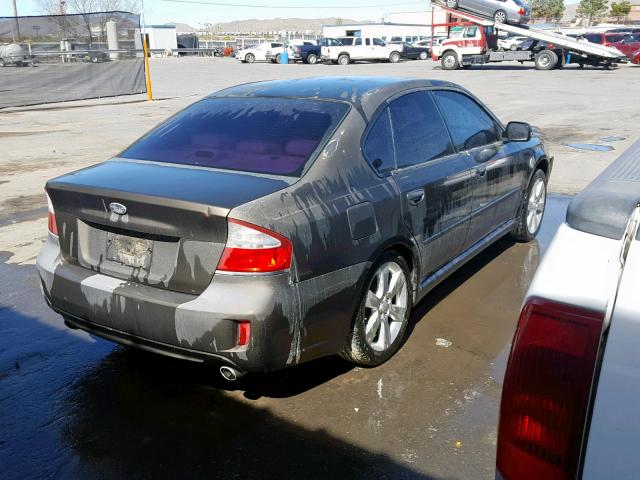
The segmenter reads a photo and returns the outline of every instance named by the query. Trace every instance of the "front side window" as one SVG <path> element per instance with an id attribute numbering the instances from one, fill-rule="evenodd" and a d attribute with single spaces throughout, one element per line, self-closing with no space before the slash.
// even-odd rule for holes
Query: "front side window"
<path id="1" fill-rule="evenodd" d="M 361 46 L 362 44 L 362 38 L 356 38 L 354 42 L 354 45 L 357 46 Z"/>
<path id="2" fill-rule="evenodd" d="M 467 27 L 464 37 L 467 38 L 475 38 L 478 32 L 478 27 L 476 26 L 469 26 L 471 27 Z"/>
<path id="3" fill-rule="evenodd" d="M 363 145 L 364 156 L 370 164 L 378 173 L 383 174 L 389 172 L 395 168 L 395 159 L 393 147 L 393 141 L 388 110 L 386 107 L 383 112 L 378 116 L 370 130 Z"/>
<path id="4" fill-rule="evenodd" d="M 435 91 L 434 96 L 441 111 L 457 150 L 467 150 L 497 142 L 500 138 L 500 130 L 493 119 L 479 104 L 469 97 L 461 93 L 450 91 Z"/>
<path id="5" fill-rule="evenodd" d="M 203 100 L 187 108 L 160 125 L 119 155 L 124 158 L 198 166 L 230 170 L 299 177 L 316 148 L 323 143 L 343 119 L 350 107 L 346 103 L 312 100 L 277 98 L 219 98 L 212 97 Z"/>
<path id="6" fill-rule="evenodd" d="M 453 153 L 453 151 L 446 128 L 433 100 L 430 94 L 426 90 L 405 95 L 391 102 L 389 109 L 391 116 L 393 134 L 396 153 L 396 159 L 398 168 L 424 163 Z"/>

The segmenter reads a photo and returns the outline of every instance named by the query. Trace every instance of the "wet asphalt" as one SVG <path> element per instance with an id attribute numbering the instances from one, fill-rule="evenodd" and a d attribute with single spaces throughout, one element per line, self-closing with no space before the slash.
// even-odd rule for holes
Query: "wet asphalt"
<path id="1" fill-rule="evenodd" d="M 469 479 L 494 478 L 496 430 L 502 378 L 522 299 L 545 249 L 564 216 L 570 197 L 550 196 L 541 230 L 536 241 L 519 245 L 503 239 L 445 281 L 414 309 L 408 338 L 397 356 L 376 369 L 356 368 L 337 358 L 323 359 L 267 375 L 247 375 L 235 384 L 222 381 L 215 367 L 191 364 L 120 346 L 65 327 L 61 318 L 45 306 L 34 265 L 19 266 L 6 263 L 7 255 L 0 252 L 0 477 L 9 479 L 36 478 L 108 479 L 125 478 L 240 478 Z"/>

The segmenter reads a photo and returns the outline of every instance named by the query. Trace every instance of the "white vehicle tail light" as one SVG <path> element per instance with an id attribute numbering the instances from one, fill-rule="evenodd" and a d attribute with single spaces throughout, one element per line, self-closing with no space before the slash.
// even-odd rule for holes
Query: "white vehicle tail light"
<path id="1" fill-rule="evenodd" d="M 286 270 L 291 266 L 292 246 L 288 239 L 276 233 L 261 227 L 229 217 L 227 242 L 219 262 L 217 269 L 221 271 L 233 272 L 256 273 L 273 272 Z"/>
<path id="2" fill-rule="evenodd" d="M 524 307 L 519 319 L 504 380 L 498 433 L 497 470 L 505 480 L 528 480 L 536 479 L 557 480 L 574 479 L 577 475 L 585 423 L 594 371 L 603 327 L 604 313 L 574 307 L 533 297 Z"/>
<path id="3" fill-rule="evenodd" d="M 52 234 L 57 237 L 58 233 L 57 224 L 55 214 L 52 203 L 48 194 L 46 194 L 47 201 L 48 207 L 48 231 Z"/>

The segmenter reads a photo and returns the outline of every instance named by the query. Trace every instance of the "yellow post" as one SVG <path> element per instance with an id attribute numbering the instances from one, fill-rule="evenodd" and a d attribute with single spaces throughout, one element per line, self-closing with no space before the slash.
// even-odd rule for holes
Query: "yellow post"
<path id="1" fill-rule="evenodd" d="M 146 84 L 148 96 L 148 100 L 151 101 L 153 100 L 152 86 L 150 72 L 148 54 L 148 50 L 147 37 L 146 32 L 142 34 L 143 38 L 143 46 L 145 66 L 145 70 Z"/>

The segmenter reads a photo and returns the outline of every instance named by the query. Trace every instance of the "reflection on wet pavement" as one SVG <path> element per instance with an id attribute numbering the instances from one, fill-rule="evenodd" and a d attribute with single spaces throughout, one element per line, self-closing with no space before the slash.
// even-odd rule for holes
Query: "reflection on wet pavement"
<path id="1" fill-rule="evenodd" d="M 4 478 L 190 478 L 206 476 L 212 478 L 493 478 L 497 416 L 501 384 L 509 346 L 523 296 L 543 253 L 558 225 L 563 221 L 568 197 L 551 197 L 538 240 L 526 245 L 502 240 L 442 284 L 415 308 L 409 337 L 400 352 L 386 364 L 374 369 L 355 368 L 336 358 L 328 358 L 268 375 L 248 375 L 235 384 L 223 383 L 214 367 L 186 363 L 118 346 L 63 327 L 62 320 L 43 304 L 34 267 L 8 264 L 0 252 L 0 465 Z"/>

